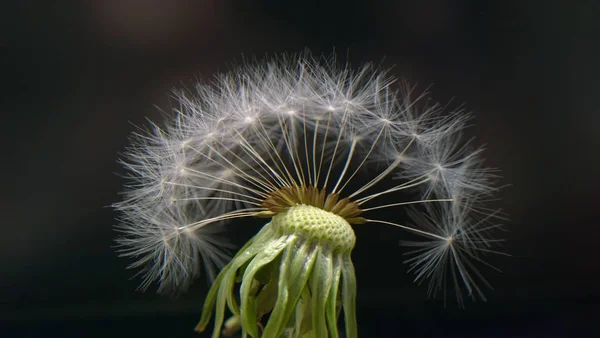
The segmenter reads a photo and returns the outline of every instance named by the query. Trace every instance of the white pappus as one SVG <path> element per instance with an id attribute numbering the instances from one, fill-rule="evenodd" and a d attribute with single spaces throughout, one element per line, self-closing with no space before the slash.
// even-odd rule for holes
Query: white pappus
<path id="1" fill-rule="evenodd" d="M 277 205 L 265 202 L 284 188 L 312 189 L 352 201 L 353 212 L 337 210 L 355 227 L 391 225 L 422 237 L 422 242 L 409 241 L 401 243 L 411 248 L 406 261 L 418 280 L 429 280 L 432 294 L 443 289 L 446 281 L 453 282 L 459 301 L 465 295 L 484 298 L 480 283 L 488 284 L 476 267 L 487 253 L 498 253 L 492 246 L 499 241 L 489 237 L 496 226 L 493 221 L 499 214 L 483 205 L 496 193 L 494 171 L 483 167 L 482 150 L 463 140 L 462 135 L 470 116 L 462 111 L 445 113 L 440 105 L 430 105 L 426 94 L 414 95 L 415 89 L 395 80 L 384 71 L 368 64 L 354 70 L 347 66 L 340 66 L 334 58 L 316 58 L 307 53 L 247 63 L 219 76 L 211 84 L 198 84 L 193 91 L 177 91 L 172 124 L 162 127 L 152 124 L 148 130 L 139 129 L 131 138 L 132 144 L 123 155 L 122 163 L 128 172 L 123 201 L 114 205 L 121 212 L 118 243 L 121 254 L 135 260 L 131 267 L 141 269 L 143 290 L 156 281 L 160 291 L 184 290 L 204 268 L 211 277 L 229 261 L 229 246 L 221 225 L 230 221 L 234 227 L 240 218 L 272 216 L 277 213 Z M 378 209 L 409 208 L 409 220 L 381 218 Z M 387 217 L 403 213 L 386 213 Z"/>

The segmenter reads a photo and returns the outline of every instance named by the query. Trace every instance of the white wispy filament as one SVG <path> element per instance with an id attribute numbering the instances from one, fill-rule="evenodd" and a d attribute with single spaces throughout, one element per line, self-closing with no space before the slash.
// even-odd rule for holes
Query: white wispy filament
<path id="1" fill-rule="evenodd" d="M 129 174 L 123 201 L 114 205 L 121 213 L 119 246 L 122 254 L 136 259 L 130 267 L 141 268 L 143 289 L 158 281 L 159 291 L 184 290 L 204 267 L 211 277 L 228 259 L 228 245 L 221 227 L 226 222 L 254 216 L 265 209 L 261 204 L 272 192 L 287 186 L 311 186 L 352 199 L 359 205 L 366 222 L 355 227 L 375 227 L 379 224 L 391 225 L 423 238 L 421 242 L 402 242 L 411 248 L 406 261 L 418 280 L 429 280 L 431 293 L 442 290 L 447 280 L 455 284 L 457 296 L 484 297 L 479 283 L 488 284 L 476 268 L 484 254 L 497 252 L 491 247 L 498 241 L 488 237 L 496 225 L 491 222 L 498 214 L 482 205 L 495 193 L 493 171 L 482 167 L 481 150 L 460 139 L 469 117 L 463 111 L 444 113 L 439 105 L 428 104 L 425 94 L 414 95 L 412 88 L 397 83 L 384 72 L 367 65 L 355 70 L 338 66 L 334 59 L 316 59 L 306 53 L 296 56 L 281 57 L 270 61 L 247 64 L 217 78 L 211 85 L 199 84 L 194 91 L 177 91 L 173 122 L 164 128 L 156 125 L 133 134 L 132 143 L 121 160 Z"/>

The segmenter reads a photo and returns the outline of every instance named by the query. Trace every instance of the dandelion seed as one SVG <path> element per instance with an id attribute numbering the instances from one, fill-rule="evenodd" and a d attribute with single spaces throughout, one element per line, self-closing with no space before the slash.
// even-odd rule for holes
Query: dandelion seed
<path id="1" fill-rule="evenodd" d="M 497 214 L 482 205 L 497 190 L 492 186 L 493 172 L 482 167 L 481 149 L 471 150 L 460 138 L 469 116 L 459 112 L 444 114 L 439 106 L 426 103 L 424 94 L 414 96 L 415 89 L 402 84 L 399 92 L 393 90 L 394 80 L 368 64 L 356 70 L 338 66 L 335 59 L 315 60 L 309 53 L 263 63 L 250 64 L 218 77 L 213 85 L 198 85 L 195 94 L 177 92 L 179 106 L 172 126 L 135 133 L 123 164 L 131 172 L 122 202 L 115 205 L 122 214 L 119 243 L 123 255 L 137 259 L 130 267 L 143 269 L 143 290 L 156 281 L 161 291 L 186 289 L 203 267 L 213 276 L 216 268 L 222 268 L 209 291 L 197 331 L 204 331 L 214 313 L 215 329 L 213 337 L 241 329 L 244 335 L 269 337 L 290 336 L 338 337 L 338 316 L 343 311 L 345 336 L 357 337 L 355 312 L 356 282 L 351 253 L 357 241 L 352 226 L 390 225 L 427 239 L 423 242 L 407 241 L 402 243 L 412 248 L 406 260 L 417 281 L 430 280 L 429 293 L 436 294 L 449 281 L 455 284 L 460 303 L 464 295 L 485 298 L 480 284 L 488 284 L 476 267 L 486 253 L 496 253 L 489 235 L 496 226 L 490 221 Z M 237 223 L 240 218 L 265 218 L 267 223 L 227 264 L 227 242 L 223 240 L 220 226 L 225 222 Z M 412 222 L 380 218 L 377 210 L 410 208 Z M 234 315 L 225 321 L 227 309 Z"/>

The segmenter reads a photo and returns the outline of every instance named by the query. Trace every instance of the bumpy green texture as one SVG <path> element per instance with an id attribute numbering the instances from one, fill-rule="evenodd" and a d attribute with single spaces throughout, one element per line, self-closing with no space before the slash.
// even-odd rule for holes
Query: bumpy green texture
<path id="1" fill-rule="evenodd" d="M 271 223 L 276 230 L 286 234 L 294 234 L 300 236 L 304 236 L 308 240 L 312 240 L 317 241 L 324 245 L 331 245 L 333 250 L 350 251 L 354 248 L 356 242 L 356 238 L 353 230 L 350 225 L 344 218 L 316 207 L 308 205 L 298 205 L 289 209 L 287 212 L 278 214 L 272 218 Z"/>
<path id="2" fill-rule="evenodd" d="M 344 219 L 334 214 L 312 206 L 297 205 L 284 212 L 274 216 L 271 222 L 267 224 L 246 244 L 220 273 L 211 288 L 206 298 L 201 319 L 196 329 L 200 332 L 205 330 L 214 311 L 216 320 L 212 337 L 220 337 L 222 327 L 226 331 L 232 330 L 225 321 L 226 305 L 234 319 L 227 322 L 240 323 L 243 337 L 338 337 L 337 322 L 343 308 L 346 337 L 357 337 L 355 306 L 356 292 L 356 281 L 350 255 L 356 241 L 353 230 Z"/>

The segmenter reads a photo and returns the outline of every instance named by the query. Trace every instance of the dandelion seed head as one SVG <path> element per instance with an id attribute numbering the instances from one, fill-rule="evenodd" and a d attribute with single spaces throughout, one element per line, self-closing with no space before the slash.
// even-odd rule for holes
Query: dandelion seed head
<path id="1" fill-rule="evenodd" d="M 416 248 L 408 262 L 418 281 L 431 279 L 430 291 L 439 289 L 449 273 L 453 284 L 464 286 L 470 295 L 483 295 L 476 281 L 480 276 L 473 266 L 481 260 L 478 254 L 493 242 L 489 236 L 492 211 L 481 203 L 497 190 L 493 185 L 494 172 L 483 165 L 481 148 L 473 147 L 461 137 L 470 115 L 461 111 L 445 113 L 440 105 L 429 103 L 427 95 L 404 83 L 398 83 L 384 71 L 369 64 L 356 68 L 340 66 L 334 58 L 316 59 L 308 53 L 240 65 L 229 73 L 218 75 L 212 84 L 197 84 L 193 91 L 175 91 L 177 104 L 172 123 L 164 127 L 153 125 L 147 130 L 141 129 L 132 135 L 132 143 L 120 161 L 128 172 L 123 201 L 114 205 L 123 214 L 118 228 L 122 236 L 118 241 L 122 255 L 135 259 L 132 267 L 142 269 L 142 289 L 156 282 L 161 290 L 173 289 L 184 290 L 205 268 L 209 276 L 226 263 L 228 245 L 222 234 L 223 223 L 237 224 L 238 218 L 259 217 L 273 220 L 303 206 L 320 209 L 354 226 L 372 226 L 376 223 L 391 225 L 426 238 L 423 242 L 405 242 Z M 410 206 L 418 208 L 408 213 L 415 224 L 407 225 L 399 219 L 382 219 L 376 210 L 387 208 L 406 208 Z"/>

